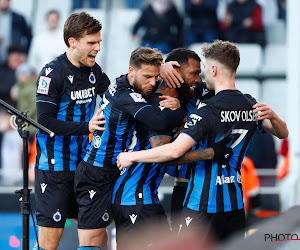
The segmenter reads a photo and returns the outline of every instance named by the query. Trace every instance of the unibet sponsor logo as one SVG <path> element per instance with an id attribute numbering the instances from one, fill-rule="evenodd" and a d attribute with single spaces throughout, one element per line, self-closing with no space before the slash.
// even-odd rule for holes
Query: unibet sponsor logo
<path id="1" fill-rule="evenodd" d="M 79 103 L 84 103 L 91 102 L 92 100 L 92 98 L 95 94 L 95 87 L 91 87 L 91 88 L 81 90 L 71 91 L 71 92 L 70 96 L 72 100 L 77 100 L 76 103 L 81 104 Z"/>
<path id="2" fill-rule="evenodd" d="M 256 119 L 252 110 L 248 111 L 221 111 L 221 122 L 225 123 L 226 122 L 231 122 L 248 121 L 246 122 L 256 121 Z"/>

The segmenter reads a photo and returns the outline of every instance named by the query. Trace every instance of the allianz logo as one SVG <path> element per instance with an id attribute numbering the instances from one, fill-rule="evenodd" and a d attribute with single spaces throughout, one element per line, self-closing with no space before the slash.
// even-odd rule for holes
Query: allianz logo
<path id="1" fill-rule="evenodd" d="M 91 87 L 91 88 L 81 90 L 71 91 L 71 92 L 70 96 L 72 100 L 80 100 L 93 97 L 95 94 L 95 87 Z"/>
<path id="2" fill-rule="evenodd" d="M 222 185 L 226 183 L 235 183 L 237 181 L 239 183 L 241 183 L 241 178 L 239 172 L 237 172 L 237 176 L 231 176 L 225 177 L 224 175 L 218 176 L 217 177 L 215 185 Z"/>

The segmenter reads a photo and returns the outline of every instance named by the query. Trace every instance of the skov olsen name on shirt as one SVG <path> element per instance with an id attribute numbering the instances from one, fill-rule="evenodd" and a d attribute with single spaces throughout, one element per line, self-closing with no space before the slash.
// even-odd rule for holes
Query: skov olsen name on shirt
<path id="1" fill-rule="evenodd" d="M 252 110 L 248 110 L 250 111 L 221 111 L 221 122 L 234 122 L 245 121 L 247 122 L 256 121 L 256 119 Z"/>
<path id="2" fill-rule="evenodd" d="M 76 101 L 82 103 L 85 102 L 89 102 L 93 100 L 91 99 L 95 94 L 95 87 L 91 87 L 91 88 L 81 90 L 71 91 L 71 92 L 70 96 L 72 100 L 78 100 Z"/>

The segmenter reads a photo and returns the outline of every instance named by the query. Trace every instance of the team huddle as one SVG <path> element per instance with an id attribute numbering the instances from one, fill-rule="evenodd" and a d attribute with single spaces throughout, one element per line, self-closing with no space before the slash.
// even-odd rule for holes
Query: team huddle
<path id="1" fill-rule="evenodd" d="M 128 72 L 111 82 L 94 59 L 100 50 L 102 26 L 100 22 L 84 12 L 70 14 L 64 26 L 64 40 L 67 46 L 67 51 L 45 66 L 41 71 L 37 85 L 37 112 L 38 122 L 54 132 L 53 139 L 39 131 L 37 135 L 37 152 L 35 173 L 36 213 L 39 229 L 38 245 L 34 249 L 56 249 L 59 244 L 67 217 L 78 219 L 79 250 L 106 248 L 108 238 L 106 228 L 111 222 L 115 221 L 117 236 L 117 249 L 131 249 L 140 232 L 153 222 L 163 231 L 175 233 L 180 238 L 181 233 L 195 232 L 204 224 L 217 240 L 223 240 L 237 231 L 245 230 L 245 213 L 243 207 L 242 188 L 240 174 L 241 163 L 256 128 L 263 133 L 268 132 L 280 138 L 288 137 L 287 125 L 267 105 L 259 103 L 252 97 L 237 90 L 234 81 L 240 59 L 238 50 L 233 43 L 218 40 L 203 48 L 204 61 L 193 51 L 183 48 L 174 49 L 168 54 L 164 64 L 162 54 L 158 50 L 147 47 L 139 47 L 131 53 Z M 176 181 L 172 197 L 171 230 L 164 209 L 160 204 L 157 191 L 165 172 L 174 176 Z M 155 249 L 156 239 L 148 235 L 143 238 L 142 245 L 145 249 Z M 205 82 L 200 81 L 201 63 L 203 63 Z M 100 106 L 96 107 L 96 98 L 100 101 Z"/>

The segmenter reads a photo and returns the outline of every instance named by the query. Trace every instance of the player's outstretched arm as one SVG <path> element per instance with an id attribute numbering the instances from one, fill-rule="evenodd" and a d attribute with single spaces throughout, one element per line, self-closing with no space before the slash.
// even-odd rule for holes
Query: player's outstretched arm
<path id="1" fill-rule="evenodd" d="M 213 160 L 215 161 L 226 165 L 233 154 L 232 148 L 226 145 L 232 140 L 229 138 L 227 138 L 213 145 L 214 146 L 205 149 L 197 150 L 191 150 L 186 153 L 181 157 L 175 160 L 162 163 L 161 165 L 177 165 L 200 161 L 205 160 Z"/>
<path id="2" fill-rule="evenodd" d="M 153 163 L 153 162 L 158 163 L 164 162 L 176 159 L 180 157 L 195 145 L 195 141 L 192 138 L 185 134 L 180 134 L 176 139 L 176 140 L 171 143 L 147 150 L 138 151 L 134 152 L 125 152 L 118 155 L 117 161 L 117 165 L 120 170 L 129 166 L 133 164 L 134 162 Z"/>
<path id="3" fill-rule="evenodd" d="M 278 116 L 268 105 L 261 103 L 256 103 L 253 107 L 256 119 L 259 120 L 264 120 L 263 125 L 264 130 L 267 132 L 276 136 L 280 139 L 287 138 L 289 132 L 285 121 L 278 117 Z"/>

